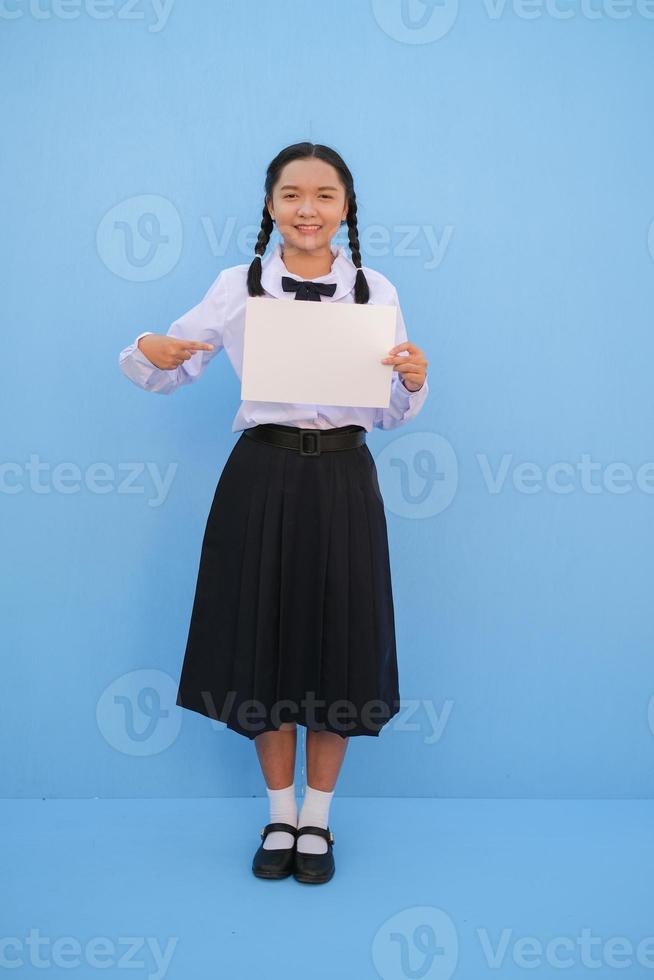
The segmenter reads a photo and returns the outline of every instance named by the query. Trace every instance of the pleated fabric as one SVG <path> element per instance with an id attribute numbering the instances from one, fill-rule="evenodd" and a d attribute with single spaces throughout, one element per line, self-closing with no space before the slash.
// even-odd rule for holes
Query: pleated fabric
<path id="1" fill-rule="evenodd" d="M 217 484 L 202 543 L 197 582 L 176 704 L 225 723 L 227 727 L 251 739 L 286 722 L 296 722 L 312 730 L 331 731 L 344 737 L 377 734 L 400 708 L 392 587 L 385 513 L 374 460 L 367 445 L 305 457 L 293 450 L 255 441 L 241 433 L 225 464 Z M 353 425 L 340 427 L 341 431 L 362 428 Z"/>

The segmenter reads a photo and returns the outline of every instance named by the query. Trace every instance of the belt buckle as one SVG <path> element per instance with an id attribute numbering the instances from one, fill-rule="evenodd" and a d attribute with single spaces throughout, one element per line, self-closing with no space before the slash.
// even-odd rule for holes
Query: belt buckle
<path id="1" fill-rule="evenodd" d="M 303 456 L 316 456 L 320 454 L 320 430 L 314 430 L 310 431 L 304 430 L 299 432 L 299 454 Z M 312 439 L 314 440 L 314 450 L 309 450 L 305 449 L 305 438 Z"/>

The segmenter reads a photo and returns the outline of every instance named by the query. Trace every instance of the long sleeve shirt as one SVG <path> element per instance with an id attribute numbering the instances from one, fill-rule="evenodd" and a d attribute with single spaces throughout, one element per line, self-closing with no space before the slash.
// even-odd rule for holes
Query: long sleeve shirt
<path id="1" fill-rule="evenodd" d="M 179 339 L 200 341 L 214 345 L 211 351 L 198 351 L 175 369 L 163 370 L 156 367 L 138 347 L 138 340 L 152 331 L 143 331 L 119 355 L 119 367 L 132 382 L 145 390 L 167 395 L 184 385 L 197 381 L 213 358 L 224 349 L 239 380 L 242 374 L 248 263 L 222 269 L 199 303 L 172 323 L 166 335 Z M 418 391 L 410 392 L 403 383 L 401 374 L 394 370 L 392 377 L 390 402 L 387 408 L 347 406 L 333 406 L 242 400 L 232 423 L 233 432 L 263 423 L 274 422 L 308 428 L 324 429 L 352 424 L 362 426 L 369 432 L 374 426 L 384 429 L 396 428 L 417 415 L 428 394 L 427 379 Z M 312 277 L 312 282 L 337 283 L 333 296 L 321 295 L 321 302 L 354 303 L 354 283 L 357 270 L 343 247 L 332 248 L 333 260 L 331 272 L 321 277 Z M 261 282 L 266 294 L 260 298 L 295 301 L 295 292 L 283 292 L 281 280 L 283 275 L 302 280 L 287 270 L 282 258 L 282 246 L 279 241 L 263 258 Z M 384 275 L 365 266 L 364 271 L 370 290 L 370 303 L 395 305 L 397 309 L 395 346 L 408 339 L 396 289 Z"/>

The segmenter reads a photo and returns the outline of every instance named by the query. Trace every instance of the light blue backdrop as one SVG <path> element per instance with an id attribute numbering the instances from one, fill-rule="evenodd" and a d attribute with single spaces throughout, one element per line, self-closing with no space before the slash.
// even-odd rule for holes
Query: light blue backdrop
<path id="1" fill-rule="evenodd" d="M 654 205 L 651 112 L 653 19 L 646 3 L 423 3 L 177 2 L 30 4 L 17 2 L 3 6 L 3 337 L 3 672 L 1 716 L 5 796 L 221 796 L 265 793 L 252 742 L 174 705 L 204 526 L 217 479 L 231 447 L 240 386 L 224 353 L 196 384 L 165 397 L 138 390 L 118 371 L 118 352 L 142 330 L 162 331 L 200 299 L 221 268 L 247 261 L 261 216 L 265 167 L 280 148 L 303 138 L 325 143 L 341 152 L 355 175 L 364 263 L 385 273 L 398 287 L 410 338 L 427 352 L 431 394 L 419 418 L 399 430 L 370 435 L 388 515 L 404 708 L 378 739 L 351 740 L 339 784 L 339 795 L 498 797 L 650 797 L 654 759 L 652 569 Z"/>

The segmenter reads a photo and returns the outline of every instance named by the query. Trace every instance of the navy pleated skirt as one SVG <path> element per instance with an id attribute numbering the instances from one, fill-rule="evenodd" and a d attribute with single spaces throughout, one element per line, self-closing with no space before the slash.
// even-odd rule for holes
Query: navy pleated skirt
<path id="1" fill-rule="evenodd" d="M 176 704 L 225 723 L 228 728 L 251 739 L 290 721 L 317 731 L 330 731 L 345 737 L 377 734 L 400 708 L 393 602 L 386 520 L 374 459 L 366 445 L 306 457 L 291 449 L 256 441 L 241 433 L 219 476 L 202 543 L 196 588 Z M 362 428 L 342 425 L 341 431 Z"/>

